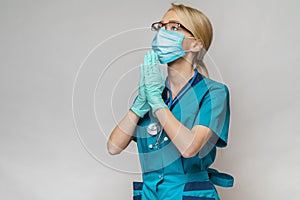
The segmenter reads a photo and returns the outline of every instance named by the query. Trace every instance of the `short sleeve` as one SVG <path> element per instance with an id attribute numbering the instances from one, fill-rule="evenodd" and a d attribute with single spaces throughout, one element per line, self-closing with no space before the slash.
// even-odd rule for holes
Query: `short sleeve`
<path id="1" fill-rule="evenodd" d="M 220 83 L 213 85 L 209 88 L 199 105 L 199 111 L 195 121 L 195 125 L 202 125 L 207 127 L 211 129 L 215 133 L 217 137 L 217 141 L 216 146 L 219 147 L 226 147 L 228 140 L 228 135 L 230 119 L 230 111 L 229 92 L 227 86 L 223 84 Z"/>

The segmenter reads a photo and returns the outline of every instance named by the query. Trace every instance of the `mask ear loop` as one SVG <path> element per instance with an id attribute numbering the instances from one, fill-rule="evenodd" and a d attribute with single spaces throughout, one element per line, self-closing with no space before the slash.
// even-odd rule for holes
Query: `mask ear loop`
<path id="1" fill-rule="evenodd" d="M 183 57 L 182 57 L 184 60 L 193 66 L 193 69 L 196 69 L 197 66 L 193 61 L 191 62 L 185 58 Z M 184 36 L 184 38 L 196 40 L 199 40 L 197 39 L 193 36 Z M 192 52 L 194 51 L 191 50 L 184 50 L 185 53 Z"/>
<path id="2" fill-rule="evenodd" d="M 193 63 L 193 69 L 195 70 L 197 68 L 197 64 L 195 63 Z"/>
<path id="3" fill-rule="evenodd" d="M 197 62 L 194 62 L 195 58 L 194 58 L 192 62 L 193 63 L 189 62 L 186 58 L 185 60 L 190 63 L 193 67 L 194 70 L 196 70 L 198 65 Z M 197 40 L 200 40 L 202 44 L 204 44 L 202 39 L 200 39 L 202 38 L 198 39 L 192 36 L 185 36 L 185 38 Z M 190 50 L 186 50 L 188 51 L 184 51 L 187 52 L 193 52 Z M 196 54 L 195 56 L 197 56 Z"/>
<path id="4" fill-rule="evenodd" d="M 194 62 L 192 60 L 192 62 L 188 60 L 188 59 L 183 56 L 182 58 L 187 62 L 192 65 L 195 70 Z M 194 52 L 191 50 L 184 50 L 185 53 Z"/>

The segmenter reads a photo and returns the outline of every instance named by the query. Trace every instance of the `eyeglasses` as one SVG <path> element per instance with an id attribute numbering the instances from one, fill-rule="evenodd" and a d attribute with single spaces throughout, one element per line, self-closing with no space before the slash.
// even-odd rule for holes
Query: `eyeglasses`
<path id="1" fill-rule="evenodd" d="M 151 30 L 153 31 L 157 31 L 161 28 L 164 27 L 168 30 L 173 31 L 177 31 L 181 29 L 183 29 L 187 31 L 189 33 L 194 37 L 193 33 L 183 26 L 181 23 L 177 22 L 170 22 L 164 23 L 160 22 L 156 22 L 151 25 Z"/>

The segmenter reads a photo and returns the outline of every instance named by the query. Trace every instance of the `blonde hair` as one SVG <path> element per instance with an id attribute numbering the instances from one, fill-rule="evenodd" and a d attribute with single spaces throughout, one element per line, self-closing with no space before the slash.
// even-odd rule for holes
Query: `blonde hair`
<path id="1" fill-rule="evenodd" d="M 174 10 L 184 24 L 185 27 L 190 30 L 196 39 L 200 39 L 203 45 L 203 48 L 198 52 L 196 54 L 193 60 L 193 66 L 203 75 L 208 78 L 209 74 L 205 64 L 204 65 L 203 59 L 211 44 L 213 36 L 213 30 L 212 25 L 209 20 L 207 16 L 200 11 L 194 8 L 189 7 L 182 4 L 177 4 L 171 3 L 172 7 L 168 10 Z"/>

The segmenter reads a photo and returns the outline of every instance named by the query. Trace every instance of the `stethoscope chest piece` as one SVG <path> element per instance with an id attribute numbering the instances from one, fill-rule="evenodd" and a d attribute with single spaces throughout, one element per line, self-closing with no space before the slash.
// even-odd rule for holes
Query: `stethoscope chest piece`
<path id="1" fill-rule="evenodd" d="M 155 123 L 150 123 L 147 128 L 147 131 L 150 135 L 154 136 L 158 134 L 160 132 L 161 128 L 158 123 L 153 122 Z"/>

